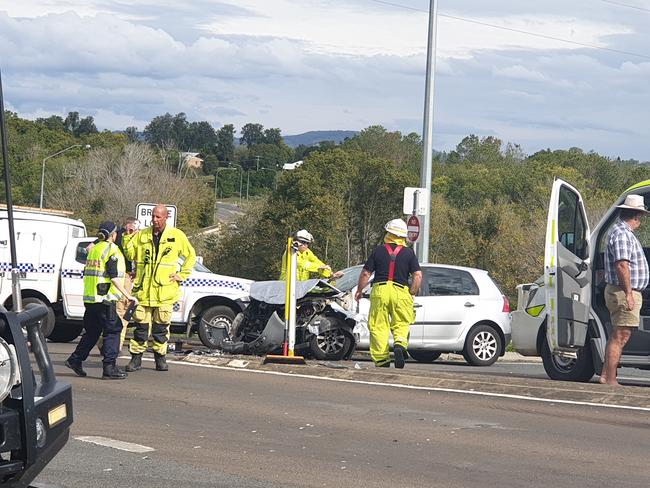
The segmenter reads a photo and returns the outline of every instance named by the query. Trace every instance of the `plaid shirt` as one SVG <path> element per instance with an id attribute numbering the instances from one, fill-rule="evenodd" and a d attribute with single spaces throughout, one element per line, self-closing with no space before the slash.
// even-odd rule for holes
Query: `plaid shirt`
<path id="1" fill-rule="evenodd" d="M 605 255 L 605 279 L 607 283 L 615 285 L 620 285 L 615 265 L 616 261 L 624 260 L 629 262 L 630 274 L 630 284 L 632 289 L 637 290 L 642 290 L 646 288 L 649 282 L 650 274 L 647 261 L 642 247 L 638 239 L 634 234 L 629 225 L 618 218 L 609 233 L 607 248 Z"/>

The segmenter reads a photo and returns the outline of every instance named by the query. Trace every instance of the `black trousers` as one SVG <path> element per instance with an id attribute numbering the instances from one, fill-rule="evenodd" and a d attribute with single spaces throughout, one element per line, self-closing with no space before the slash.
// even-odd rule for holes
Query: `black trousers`
<path id="1" fill-rule="evenodd" d="M 115 364 L 119 351 L 120 334 L 122 330 L 122 324 L 117 314 L 115 302 L 105 302 L 103 303 L 86 303 L 83 321 L 85 330 L 75 350 L 70 357 L 70 361 L 77 363 L 85 361 L 101 335 L 103 334 L 104 338 L 102 349 L 103 357 L 103 364 L 108 365 Z"/>

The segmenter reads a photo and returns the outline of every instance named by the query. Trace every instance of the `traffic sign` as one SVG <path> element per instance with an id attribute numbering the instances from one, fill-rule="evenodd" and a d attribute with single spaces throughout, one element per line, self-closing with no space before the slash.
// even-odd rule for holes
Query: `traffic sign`
<path id="1" fill-rule="evenodd" d="M 415 215 L 411 215 L 407 222 L 407 239 L 412 243 L 417 241 L 419 237 L 420 233 L 420 223 L 419 218 Z"/>
<path id="2" fill-rule="evenodd" d="M 428 194 L 426 188 L 408 187 L 404 187 L 403 210 L 403 214 L 410 215 L 414 213 L 418 215 L 426 215 L 429 211 L 429 203 Z"/>
<path id="3" fill-rule="evenodd" d="M 139 203 L 136 208 L 136 218 L 140 223 L 140 228 L 142 228 L 150 226 L 152 221 L 152 212 L 156 204 L 146 203 Z M 167 225 L 174 227 L 176 226 L 176 210 L 177 210 L 175 205 L 166 205 L 168 212 Z"/>

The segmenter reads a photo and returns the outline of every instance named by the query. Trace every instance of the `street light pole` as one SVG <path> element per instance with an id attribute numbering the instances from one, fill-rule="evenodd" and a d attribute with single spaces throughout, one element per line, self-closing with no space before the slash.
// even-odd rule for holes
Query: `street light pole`
<path id="1" fill-rule="evenodd" d="M 420 177 L 420 187 L 426 190 L 427 201 L 431 203 L 432 163 L 432 149 L 434 106 L 434 81 L 436 58 L 438 0 L 430 0 L 428 37 L 424 115 L 423 130 L 423 153 Z M 420 240 L 417 250 L 418 260 L 422 263 L 429 263 L 429 241 L 431 221 L 431 208 L 428 208 L 423 218 L 423 223 Z"/>
<path id="2" fill-rule="evenodd" d="M 40 197 L 39 208 L 42 209 L 43 207 L 44 183 L 45 163 L 47 160 L 57 156 L 67 151 L 77 147 L 82 147 L 82 144 L 74 144 L 53 154 L 48 156 L 42 160 L 42 171 L 41 178 Z M 87 149 L 90 149 L 90 145 L 83 146 Z"/>

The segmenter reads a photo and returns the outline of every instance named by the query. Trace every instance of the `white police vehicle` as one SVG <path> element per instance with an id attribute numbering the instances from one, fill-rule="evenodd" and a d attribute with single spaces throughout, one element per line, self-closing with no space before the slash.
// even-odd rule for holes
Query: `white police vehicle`
<path id="1" fill-rule="evenodd" d="M 21 272 L 21 287 L 24 304 L 34 303 L 47 305 L 49 314 L 41 322 L 42 333 L 51 340 L 57 342 L 68 342 L 74 340 L 83 330 L 83 271 L 87 254 L 86 249 L 96 238 L 87 236 L 86 229 L 81 221 L 70 218 L 71 212 L 18 208 L 14 209 L 18 265 Z M 215 274 L 197 261 L 191 275 L 182 285 L 182 298 L 173 306 L 172 327 L 173 332 L 198 333 L 201 340 L 206 346 L 210 346 L 213 329 L 229 325 L 242 308 L 240 300 L 248 298 L 251 280 Z M 0 209 L 0 304 L 11 309 L 11 279 L 6 210 Z"/>

